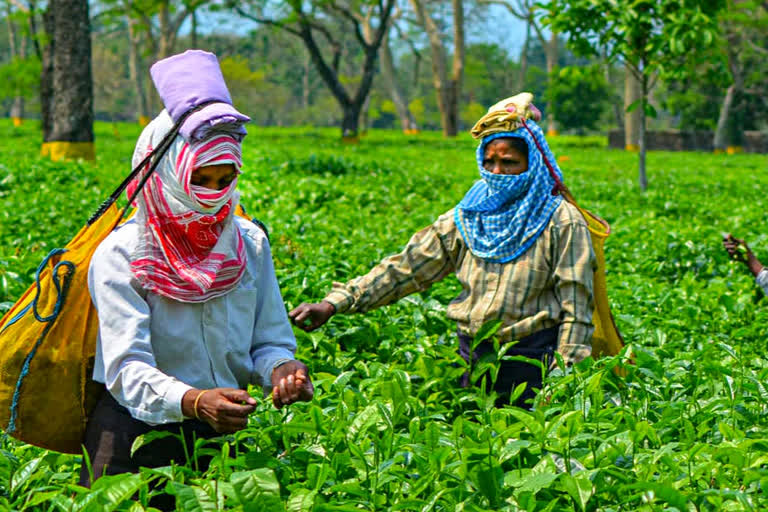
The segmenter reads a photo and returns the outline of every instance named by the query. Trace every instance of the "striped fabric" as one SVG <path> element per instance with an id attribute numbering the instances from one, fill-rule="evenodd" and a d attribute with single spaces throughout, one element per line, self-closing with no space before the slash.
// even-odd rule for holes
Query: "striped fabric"
<path id="1" fill-rule="evenodd" d="M 220 134 L 200 142 L 189 144 L 182 137 L 178 136 L 137 198 L 137 223 L 141 226 L 140 241 L 131 258 L 131 267 L 135 277 L 145 289 L 182 302 L 203 302 L 226 293 L 238 284 L 245 269 L 245 250 L 241 234 L 233 220 L 234 211 L 239 199 L 236 189 L 237 178 L 224 190 L 214 190 L 192 185 L 190 181 L 194 169 L 208 165 L 232 163 L 239 174 L 242 163 L 240 143 L 229 134 Z M 134 157 L 135 165 L 172 126 L 171 118 L 165 112 L 147 126 L 139 141 Z M 131 196 L 141 176 L 127 190 Z"/>
<path id="2" fill-rule="evenodd" d="M 527 251 L 512 262 L 500 263 L 480 258 L 469 251 L 457 228 L 453 209 L 439 217 L 436 222 L 415 234 L 401 253 L 386 258 L 365 275 L 354 279 L 345 284 L 336 283 L 325 299 L 336 307 L 337 312 L 363 312 L 392 303 L 412 293 L 425 290 L 432 284 L 455 272 L 463 290 L 447 307 L 447 316 L 456 322 L 461 333 L 472 336 L 488 321 L 501 320 L 502 324 L 499 334 L 503 341 L 516 340 L 546 328 L 559 325 L 558 350 L 567 362 L 576 362 L 591 354 L 592 316 L 592 286 L 595 261 L 587 225 L 578 210 L 567 202 L 561 202 L 545 228 Z"/>
<path id="3" fill-rule="evenodd" d="M 497 132 L 483 138 L 477 149 L 476 158 L 482 179 L 473 186 L 455 209 L 455 219 L 462 237 L 475 255 L 481 258 L 502 263 L 514 260 L 525 252 L 536 240 L 548 224 L 552 214 L 562 201 L 562 196 L 551 193 L 555 184 L 544 163 L 541 152 L 537 149 L 534 139 L 540 144 L 561 179 L 562 177 L 541 130 L 534 121 L 527 121 L 533 136 L 524 127 L 510 132 Z M 496 175 L 485 170 L 482 165 L 487 144 L 501 137 L 514 137 L 524 139 L 528 146 L 528 170 L 520 175 Z"/>

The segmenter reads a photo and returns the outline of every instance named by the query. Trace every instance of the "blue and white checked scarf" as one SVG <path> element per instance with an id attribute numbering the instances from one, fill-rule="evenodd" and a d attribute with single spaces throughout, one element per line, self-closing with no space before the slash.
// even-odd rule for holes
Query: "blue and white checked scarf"
<path id="1" fill-rule="evenodd" d="M 455 220 L 461 235 L 473 254 L 485 260 L 501 263 L 512 261 L 524 253 L 537 239 L 550 221 L 552 215 L 563 199 L 561 195 L 551 195 L 555 184 L 531 135 L 525 127 L 513 131 L 494 133 L 483 138 L 477 149 L 477 161 L 482 179 L 474 184 L 455 209 Z M 528 170 L 520 175 L 495 175 L 485 170 L 482 166 L 486 144 L 501 137 L 516 137 L 524 139 L 528 146 Z M 532 120 L 525 121 L 561 180 L 562 174 L 539 126 Z"/>

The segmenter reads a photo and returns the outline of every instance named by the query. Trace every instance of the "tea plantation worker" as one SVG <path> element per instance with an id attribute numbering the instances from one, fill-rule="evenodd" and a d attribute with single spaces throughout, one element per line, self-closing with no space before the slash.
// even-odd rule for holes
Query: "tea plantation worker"
<path id="1" fill-rule="evenodd" d="M 190 116 L 136 199 L 136 214 L 107 237 L 95 252 L 89 271 L 89 289 L 99 317 L 99 336 L 93 378 L 107 387 L 88 423 L 84 444 L 96 476 L 138 471 L 140 466 L 154 467 L 186 462 L 183 445 L 169 436 L 139 449 L 133 457 L 129 453 L 136 437 L 152 430 L 183 432 L 189 451 L 194 445 L 193 438 L 207 438 L 244 429 L 257 403 L 246 390 L 249 384 L 259 384 L 272 391 L 276 408 L 314 396 L 307 366 L 294 359 L 296 343 L 276 279 L 267 236 L 258 226 L 233 214 L 240 198 L 235 187 L 242 167 L 241 144 L 248 118 L 233 107 L 215 55 L 200 51 L 189 51 L 157 62 L 150 71 L 166 108 L 142 131 L 133 156 L 134 167 L 165 137 L 180 114 L 207 98 L 219 100 Z M 84 463 L 80 482 L 89 486 L 90 479 Z M 141 176 L 127 190 L 131 194 Z"/>
<path id="2" fill-rule="evenodd" d="M 768 296 L 768 269 L 758 260 L 749 246 L 744 240 L 735 238 L 729 233 L 724 237 L 723 242 L 724 247 L 732 259 L 744 263 L 755 277 L 758 285 Z"/>
<path id="3" fill-rule="evenodd" d="M 532 94 L 523 93 L 495 104 L 471 131 L 480 142 L 476 154 L 480 178 L 455 208 L 438 217 L 435 222 L 414 234 L 401 253 L 386 258 L 364 275 L 343 283 L 334 283 L 331 292 L 319 303 L 301 304 L 289 313 L 294 323 L 308 332 L 320 327 L 334 314 L 363 312 L 392 303 L 410 294 L 424 290 L 454 272 L 464 289 L 447 307 L 447 316 L 457 322 L 460 354 L 468 361 L 472 339 L 486 322 L 499 320 L 503 323 L 498 333 L 501 342 L 520 341 L 506 354 L 520 355 L 551 362 L 556 349 L 569 365 L 579 361 L 591 354 L 594 254 L 586 222 L 576 208 L 551 192 L 555 183 L 544 164 L 544 156 L 560 172 L 539 126 L 540 112 L 531 104 Z M 503 360 L 495 390 L 503 396 L 525 381 L 528 387 L 515 405 L 525 406 L 542 383 L 541 369 L 531 364 Z M 487 341 L 474 353 L 476 358 L 493 348 Z M 469 385 L 466 374 L 461 385 Z"/>

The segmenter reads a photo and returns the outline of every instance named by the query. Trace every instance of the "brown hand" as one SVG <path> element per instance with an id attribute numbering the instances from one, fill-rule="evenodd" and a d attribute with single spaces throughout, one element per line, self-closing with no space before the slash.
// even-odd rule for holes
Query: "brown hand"
<path id="1" fill-rule="evenodd" d="M 310 378 L 308 369 L 304 363 L 294 360 L 283 364 L 274 369 L 272 373 L 272 379 L 273 393 L 272 397 L 274 406 L 278 409 L 285 405 L 289 405 L 297 401 L 311 401 L 314 395 L 314 388 Z"/>
<path id="2" fill-rule="evenodd" d="M 723 237 L 723 245 L 731 258 L 739 262 L 747 263 L 751 250 L 744 240 L 735 238 L 729 233 Z"/>
<path id="3" fill-rule="evenodd" d="M 764 267 L 756 257 L 746 242 L 742 239 L 735 238 L 729 233 L 723 237 L 723 244 L 730 257 L 735 260 L 746 264 L 752 274 L 756 277 L 762 271 Z"/>
<path id="4" fill-rule="evenodd" d="M 318 303 L 303 303 L 288 313 L 289 316 L 294 324 L 303 330 L 309 332 L 314 330 L 325 324 L 335 312 L 335 307 L 327 301 L 322 301 Z"/>
<path id="5" fill-rule="evenodd" d="M 247 426 L 248 415 L 254 411 L 257 401 L 244 390 L 232 388 L 214 388 L 206 390 L 193 389 L 186 392 L 182 399 L 182 411 L 184 416 L 193 418 L 197 416 L 201 420 L 206 422 L 214 428 L 218 433 L 231 433 L 241 430 Z M 195 412 L 195 403 L 197 399 L 197 406 Z"/>

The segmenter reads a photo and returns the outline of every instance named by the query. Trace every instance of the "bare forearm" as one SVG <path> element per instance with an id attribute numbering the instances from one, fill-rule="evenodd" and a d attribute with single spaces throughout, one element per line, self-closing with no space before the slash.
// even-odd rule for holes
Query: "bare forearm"
<path id="1" fill-rule="evenodd" d="M 756 277 L 757 277 L 764 267 L 750 250 L 747 261 L 747 265 L 751 273 Z"/>

